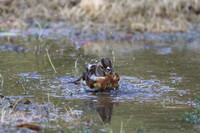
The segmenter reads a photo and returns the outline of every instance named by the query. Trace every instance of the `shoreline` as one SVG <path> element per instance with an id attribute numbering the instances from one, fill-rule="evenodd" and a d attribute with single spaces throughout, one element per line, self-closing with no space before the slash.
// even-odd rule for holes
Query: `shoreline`
<path id="1" fill-rule="evenodd" d="M 10 0 L 1 2 L 0 10 L 2 10 L 0 22 L 0 30 L 2 31 L 15 28 L 23 29 L 27 29 L 34 26 L 49 27 L 52 23 L 56 23 L 63 22 L 67 24 L 72 25 L 76 24 L 79 29 L 88 29 L 100 31 L 103 28 L 108 29 L 125 30 L 129 32 L 152 32 L 156 33 L 171 32 L 182 32 L 193 29 L 200 21 L 200 10 L 199 8 L 200 2 L 194 0 L 188 1 L 177 0 L 176 2 L 169 0 L 166 1 L 152 0 L 147 1 L 129 0 L 122 1 L 118 0 L 111 0 L 107 1 L 101 0 L 82 0 L 79 2 L 78 0 L 64 1 L 54 0 L 50 2 L 45 0 L 38 4 L 37 0 L 20 2 L 16 0 Z"/>

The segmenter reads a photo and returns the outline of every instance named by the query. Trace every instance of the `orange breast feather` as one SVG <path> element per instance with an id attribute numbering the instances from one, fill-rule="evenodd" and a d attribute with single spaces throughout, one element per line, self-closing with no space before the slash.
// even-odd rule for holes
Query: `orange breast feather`
<path id="1" fill-rule="evenodd" d="M 100 90 L 101 90 L 111 87 L 118 88 L 119 87 L 119 83 L 118 82 L 120 79 L 119 75 L 115 73 L 116 74 L 111 74 L 104 76 L 106 77 L 101 77 L 97 78 L 95 83 L 89 87 L 93 88 L 97 88 L 96 87 Z"/>

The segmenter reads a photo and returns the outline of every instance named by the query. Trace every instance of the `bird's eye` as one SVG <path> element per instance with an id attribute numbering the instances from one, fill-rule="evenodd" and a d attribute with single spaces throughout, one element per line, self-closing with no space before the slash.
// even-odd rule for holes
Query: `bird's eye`
<path id="1" fill-rule="evenodd" d="M 99 67 L 101 68 L 101 70 L 105 69 L 102 67 L 104 66 Z"/>

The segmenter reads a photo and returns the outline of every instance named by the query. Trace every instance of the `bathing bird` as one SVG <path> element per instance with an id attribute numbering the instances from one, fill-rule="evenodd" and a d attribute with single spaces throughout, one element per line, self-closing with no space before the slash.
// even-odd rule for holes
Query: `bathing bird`
<path id="1" fill-rule="evenodd" d="M 87 90 L 96 91 L 101 90 L 105 90 L 107 88 L 117 88 L 119 87 L 119 83 L 118 83 L 120 79 L 119 75 L 115 72 L 113 71 L 112 64 L 111 60 L 108 58 L 102 58 L 100 62 L 96 64 L 88 64 L 85 69 L 85 71 L 80 78 L 75 81 L 71 82 L 77 84 L 81 82 L 79 81 L 83 81 L 84 86 L 85 84 L 85 89 Z"/>

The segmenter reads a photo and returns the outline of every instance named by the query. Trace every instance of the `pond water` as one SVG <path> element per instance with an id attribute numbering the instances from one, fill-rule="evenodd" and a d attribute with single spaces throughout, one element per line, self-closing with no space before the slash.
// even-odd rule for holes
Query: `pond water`
<path id="1" fill-rule="evenodd" d="M 199 124 L 188 124 L 180 120 L 182 112 L 192 110 L 195 104 L 194 101 L 196 96 L 199 96 L 200 62 L 200 33 L 196 31 L 190 31 L 189 33 L 157 34 L 146 33 L 142 34 L 135 34 L 130 38 L 119 38 L 121 37 L 102 39 L 96 39 L 64 37 L 46 36 L 40 38 L 35 35 L 31 35 L 24 37 L 19 36 L 15 37 L 0 37 L 0 63 L 1 85 L 0 94 L 8 98 L 13 99 L 25 98 L 31 100 L 32 104 L 35 102 L 40 105 L 51 104 L 52 109 L 48 117 L 43 117 L 38 120 L 26 120 L 6 125 L 6 118 L 5 123 L 1 121 L 7 129 L 15 125 L 23 123 L 34 122 L 40 123 L 44 130 L 50 132 L 50 131 L 77 132 L 81 130 L 89 132 L 125 132 L 129 133 L 134 132 L 169 132 L 173 133 L 184 132 L 200 132 Z M 76 85 L 67 82 L 77 79 L 83 72 L 86 64 L 93 63 L 103 57 L 109 57 L 113 62 L 115 71 L 120 75 L 120 89 L 107 92 L 85 92 L 80 85 Z M 69 120 L 64 114 L 75 111 L 75 116 Z M 29 108 L 26 109 L 29 113 L 39 109 Z M 25 108 L 16 110 L 19 112 L 25 110 Z"/>

